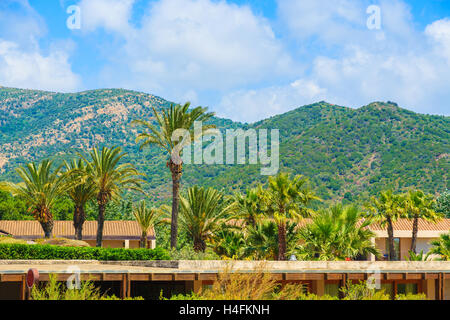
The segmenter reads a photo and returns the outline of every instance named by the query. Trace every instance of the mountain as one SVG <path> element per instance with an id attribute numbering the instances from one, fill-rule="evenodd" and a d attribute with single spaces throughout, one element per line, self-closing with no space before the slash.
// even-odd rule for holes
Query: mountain
<path id="1" fill-rule="evenodd" d="M 211 121 L 220 129 L 280 129 L 280 164 L 282 169 L 310 177 L 312 186 L 324 200 L 362 201 L 382 189 L 406 190 L 410 187 L 418 187 L 432 193 L 439 193 L 450 187 L 448 181 L 450 145 L 450 117 L 418 114 L 398 107 L 394 102 L 377 102 L 355 109 L 319 102 L 252 124 L 237 123 L 227 119 L 215 118 Z M 107 89 L 68 94 L 7 88 L 0 87 L 0 179 L 17 179 L 13 169 L 26 162 L 52 157 L 57 159 L 68 158 L 78 152 L 84 152 L 94 145 L 121 146 L 130 154 L 126 158 L 147 174 L 148 188 L 155 200 L 165 200 L 169 198 L 171 190 L 170 172 L 166 167 L 167 156 L 159 149 L 154 147 L 140 151 L 134 140 L 139 129 L 129 123 L 135 119 L 152 119 L 152 106 L 158 109 L 167 108 L 171 103 L 154 95 L 119 89 Z M 186 165 L 183 180 L 184 185 L 200 184 L 230 191 L 234 189 L 244 189 L 258 182 L 265 182 L 268 178 L 260 175 L 260 165 Z"/>

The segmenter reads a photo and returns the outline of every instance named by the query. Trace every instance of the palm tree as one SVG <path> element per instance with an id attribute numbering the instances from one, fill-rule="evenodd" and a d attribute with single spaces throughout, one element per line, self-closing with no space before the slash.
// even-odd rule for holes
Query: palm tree
<path id="1" fill-rule="evenodd" d="M 427 195 L 422 191 L 417 190 L 413 191 L 409 191 L 405 198 L 404 206 L 409 219 L 413 219 L 412 239 L 411 244 L 411 248 L 410 250 L 414 253 L 416 253 L 416 246 L 418 229 L 418 225 L 419 219 L 423 219 L 427 221 L 434 222 L 443 217 L 443 215 L 434 211 L 435 203 L 433 195 Z"/>
<path id="2" fill-rule="evenodd" d="M 262 213 L 261 204 L 261 195 L 263 194 L 262 187 L 260 186 L 257 188 L 247 189 L 245 195 L 241 194 L 240 192 L 236 192 L 233 197 L 233 205 L 232 209 L 235 216 L 235 218 L 242 219 L 244 220 L 245 225 L 255 226 L 258 220 Z"/>
<path id="3" fill-rule="evenodd" d="M 194 250 L 198 252 L 200 251 L 204 252 L 206 248 L 206 241 L 212 239 L 216 233 L 220 230 L 221 224 L 226 220 L 227 216 L 230 212 L 230 207 L 224 200 L 222 193 L 212 188 L 207 189 L 196 186 L 188 188 L 187 197 L 180 196 L 181 209 L 180 214 L 182 226 L 187 234 L 192 238 Z"/>
<path id="4" fill-rule="evenodd" d="M 404 209 L 402 204 L 405 200 L 401 196 L 393 194 L 392 190 L 388 190 L 380 192 L 379 198 L 371 197 L 371 203 L 367 207 L 370 213 L 370 216 L 374 218 L 375 221 L 379 222 L 382 227 L 387 227 L 388 238 L 389 248 L 389 261 L 395 260 L 396 256 L 394 245 L 393 223 L 399 218 L 404 216 Z"/>
<path id="5" fill-rule="evenodd" d="M 209 129 L 216 127 L 212 125 L 203 125 L 201 134 L 196 134 L 193 129 L 194 122 L 199 121 L 206 121 L 213 117 L 215 113 L 207 113 L 207 108 L 197 107 L 190 110 L 190 102 L 182 105 L 172 105 L 169 109 L 158 112 L 152 107 L 157 126 L 147 121 L 140 120 L 136 120 L 131 123 L 141 125 L 147 130 L 136 137 L 136 143 L 141 142 L 140 149 L 150 145 L 156 145 L 165 150 L 169 158 L 166 165 L 170 169 L 172 176 L 172 208 L 171 231 L 171 249 L 176 248 L 177 242 L 178 225 L 179 197 L 180 182 L 182 175 L 183 163 L 180 158 L 183 147 L 191 143 L 193 140 L 200 139 L 204 132 Z M 190 135 L 190 139 L 178 141 L 179 136 L 175 137 L 174 136 L 180 128 L 189 131 Z"/>
<path id="6" fill-rule="evenodd" d="M 250 256 L 254 259 L 259 260 L 277 260 L 279 256 L 278 252 L 279 250 L 278 227 L 274 220 L 266 219 L 257 222 L 255 226 L 248 226 L 246 233 L 246 239 L 245 256 Z M 294 252 L 299 240 L 297 230 L 297 224 L 288 220 L 286 223 L 286 252 Z"/>
<path id="7" fill-rule="evenodd" d="M 226 225 L 227 224 L 222 224 L 221 228 L 215 235 L 211 243 L 213 247 L 214 252 L 220 256 L 235 259 L 243 259 L 245 255 L 245 246 L 246 248 L 244 233 L 239 230 L 234 230 Z"/>
<path id="8" fill-rule="evenodd" d="M 140 248 L 147 248 L 147 239 L 148 231 L 153 227 L 163 222 L 162 218 L 164 217 L 164 212 L 155 208 L 147 208 L 145 201 L 141 201 L 137 207 L 133 208 L 133 215 L 140 227 L 142 232 L 140 242 Z"/>
<path id="9" fill-rule="evenodd" d="M 73 223 L 75 231 L 75 240 L 82 240 L 82 235 L 83 225 L 86 219 L 85 206 L 87 202 L 94 199 L 96 195 L 96 187 L 92 179 L 88 179 L 89 174 L 88 167 L 82 159 L 75 160 L 74 158 L 71 162 L 65 162 L 68 188 L 67 194 L 74 204 L 74 208 Z"/>
<path id="10" fill-rule="evenodd" d="M 143 192 L 140 185 L 143 180 L 138 177 L 142 175 L 130 163 L 119 164 L 120 160 L 126 155 L 119 146 L 111 149 L 105 147 L 99 152 L 98 148 L 94 147 L 90 154 L 91 161 L 89 161 L 81 155 L 85 162 L 87 167 L 88 176 L 87 180 L 95 186 L 97 204 L 98 206 L 98 226 L 96 243 L 97 247 L 101 247 L 102 243 L 105 211 L 107 204 L 112 200 L 118 200 L 121 196 L 124 188 L 141 192 Z"/>
<path id="11" fill-rule="evenodd" d="M 43 160 L 37 167 L 34 163 L 30 163 L 23 167 L 16 168 L 16 171 L 23 181 L 17 184 L 6 182 L 1 184 L 0 189 L 6 191 L 10 192 L 15 196 L 19 196 L 25 200 L 28 206 L 28 210 L 31 211 L 37 221 L 39 221 L 44 231 L 45 238 L 51 238 L 54 224 L 52 210 L 56 199 L 64 193 L 66 187 L 64 182 L 65 176 L 60 174 L 60 166 L 52 171 L 53 161 L 47 160 Z"/>
<path id="12" fill-rule="evenodd" d="M 367 228 L 372 222 L 368 219 L 363 219 L 363 213 L 355 206 L 350 206 L 344 207 L 339 204 L 321 212 L 313 217 L 312 222 L 299 230 L 299 235 L 303 242 L 300 248 L 300 256 L 305 259 L 310 260 L 343 260 L 347 258 L 353 258 L 370 254 L 379 255 L 378 251 L 371 241 L 375 234 Z"/>
<path id="13" fill-rule="evenodd" d="M 438 260 L 445 261 L 450 261 L 450 232 L 446 234 L 441 234 L 439 239 L 438 240 L 434 240 L 430 242 L 432 246 L 428 253 L 428 255 L 434 254 L 439 256 L 440 257 L 436 259 Z"/>
<path id="14" fill-rule="evenodd" d="M 274 219 L 278 228 L 278 260 L 286 260 L 286 222 L 290 219 L 298 220 L 311 215 L 313 211 L 306 207 L 312 200 L 319 200 L 306 186 L 307 180 L 301 176 L 296 176 L 291 180 L 288 173 L 280 173 L 274 177 L 269 177 L 268 189 L 264 192 L 263 196 L 266 215 Z"/>

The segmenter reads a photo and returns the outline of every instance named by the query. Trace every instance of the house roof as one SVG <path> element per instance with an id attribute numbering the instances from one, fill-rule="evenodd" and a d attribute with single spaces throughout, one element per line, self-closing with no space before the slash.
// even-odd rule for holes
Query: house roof
<path id="1" fill-rule="evenodd" d="M 104 223 L 103 240 L 139 240 L 142 233 L 136 221 L 105 221 Z M 38 221 L 5 221 L 0 220 L 0 229 L 10 234 L 16 238 L 23 239 L 35 239 L 44 237 L 43 229 Z M 54 221 L 53 235 L 56 237 L 74 238 L 75 230 L 72 221 Z M 97 221 L 86 221 L 83 226 L 83 240 L 92 240 L 96 239 L 97 229 Z M 155 239 L 155 233 L 152 227 L 148 234 L 149 239 Z"/>
<path id="2" fill-rule="evenodd" d="M 450 219 L 442 219 L 434 223 L 421 219 L 419 219 L 418 226 L 418 231 L 417 238 L 438 238 L 441 234 L 450 232 Z M 393 223 L 394 237 L 405 238 L 412 237 L 413 221 L 409 219 L 399 219 Z M 386 227 L 382 227 L 378 224 L 371 224 L 370 229 L 376 233 L 377 237 L 382 238 L 388 238 Z"/>
<path id="3" fill-rule="evenodd" d="M 418 228 L 418 238 L 438 238 L 441 234 L 445 233 L 450 232 L 450 219 L 442 219 L 434 223 L 421 219 L 419 219 Z M 411 237 L 413 221 L 408 219 L 398 219 L 393 225 L 394 233 L 394 237 Z M 381 238 L 388 238 L 386 227 L 382 227 L 377 223 L 372 223 L 369 227 L 376 235 L 376 237 Z M 307 218 L 299 221 L 297 225 L 299 229 L 300 228 L 304 227 L 313 221 Z M 237 227 L 242 227 L 244 222 L 241 218 L 238 220 L 232 220 L 227 223 Z"/>
<path id="4" fill-rule="evenodd" d="M 450 231 L 450 219 L 442 219 L 434 223 L 421 219 L 419 219 L 418 224 L 418 231 Z M 403 231 L 408 231 L 412 230 L 413 226 L 413 220 L 407 219 L 399 219 L 393 223 L 394 230 Z M 378 224 L 371 224 L 370 229 L 374 231 L 377 230 L 385 230 L 387 229 L 382 227 Z"/>

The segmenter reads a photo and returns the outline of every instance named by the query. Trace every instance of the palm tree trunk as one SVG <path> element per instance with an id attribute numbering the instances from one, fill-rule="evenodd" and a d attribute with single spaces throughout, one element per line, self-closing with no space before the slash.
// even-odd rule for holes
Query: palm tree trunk
<path id="1" fill-rule="evenodd" d="M 45 222 L 40 222 L 41 225 L 43 229 L 44 233 L 44 237 L 47 239 L 48 239 L 52 238 L 53 234 L 52 234 L 53 232 L 54 222 L 52 218 L 50 218 Z"/>
<path id="2" fill-rule="evenodd" d="M 176 249 L 177 244 L 178 224 L 179 199 L 180 182 L 182 174 L 182 164 L 175 164 L 171 158 L 169 165 L 172 175 L 173 186 L 172 201 L 172 209 L 171 232 L 171 249 Z"/>
<path id="3" fill-rule="evenodd" d="M 140 244 L 140 248 L 146 248 L 147 240 L 147 235 L 144 231 L 141 235 Z"/>
<path id="4" fill-rule="evenodd" d="M 206 248 L 206 242 L 201 239 L 196 238 L 195 240 L 194 238 L 194 251 L 197 252 L 205 252 Z"/>
<path id="5" fill-rule="evenodd" d="M 104 216 L 105 208 L 106 204 L 102 204 L 104 203 L 98 205 L 98 225 L 97 234 L 96 245 L 97 247 L 101 247 L 102 246 L 102 242 L 104 223 Z"/>
<path id="6" fill-rule="evenodd" d="M 414 216 L 413 225 L 412 235 L 411 248 L 411 252 L 412 250 L 415 254 L 416 252 L 416 246 L 418 230 L 418 222 L 419 218 L 417 214 Z"/>
<path id="7" fill-rule="evenodd" d="M 389 251 L 389 255 L 388 259 L 389 261 L 393 261 L 395 257 L 394 239 L 393 234 L 393 225 L 392 221 L 390 217 L 387 217 L 387 229 L 388 235 Z"/>
<path id="8" fill-rule="evenodd" d="M 278 260 L 283 261 L 281 260 L 286 260 L 286 226 L 284 222 L 283 222 L 278 225 Z"/>
<path id="9" fill-rule="evenodd" d="M 86 217 L 83 205 L 77 205 L 76 204 L 74 213 L 73 222 L 75 230 L 75 239 L 78 240 L 82 240 L 82 235 L 83 225 L 86 219 Z"/>

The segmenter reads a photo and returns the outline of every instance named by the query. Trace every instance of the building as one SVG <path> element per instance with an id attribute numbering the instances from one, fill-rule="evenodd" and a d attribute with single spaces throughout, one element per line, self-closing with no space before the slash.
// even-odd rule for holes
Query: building
<path id="1" fill-rule="evenodd" d="M 394 298 L 397 294 L 418 293 L 425 293 L 429 300 L 450 300 L 450 261 L 422 261 L 416 262 L 394 261 L 271 261 L 262 263 L 257 261 L 205 261 L 106 261 L 102 262 L 92 261 L 76 261 L 76 265 L 79 269 L 81 280 L 90 280 L 104 292 L 108 289 L 108 294 L 124 297 L 142 296 L 146 299 L 158 299 L 161 292 L 168 297 L 174 294 L 195 292 L 214 283 L 219 273 L 228 268 L 237 273 L 247 273 L 259 270 L 270 273 L 274 280 L 282 285 L 291 283 L 302 284 L 306 291 L 321 296 L 325 294 L 339 296 L 339 288 L 349 281 L 356 283 L 373 278 L 373 285 L 384 290 Z M 68 268 L 74 265 L 73 261 L 0 261 L 0 299 L 26 299 L 26 274 L 30 267 L 39 270 L 39 281 L 43 282 L 48 281 L 50 273 L 57 275 L 58 281 L 66 281 L 73 276 L 73 269 Z"/>
<path id="2" fill-rule="evenodd" d="M 120 248 L 139 248 L 140 244 L 141 229 L 136 221 L 105 221 L 103 235 L 103 247 Z M 44 238 L 44 233 L 39 222 L 35 221 L 0 221 L 0 233 L 12 235 L 15 239 L 32 240 Z M 61 238 L 74 239 L 75 230 L 72 221 L 55 221 L 53 232 L 54 237 Z M 96 246 L 97 225 L 97 221 L 86 221 L 83 226 L 83 240 L 92 246 Z M 153 228 L 148 233 L 148 238 L 151 248 L 156 247 L 156 240 Z"/>
<path id="3" fill-rule="evenodd" d="M 430 222 L 420 219 L 418 225 L 418 230 L 416 246 L 416 252 L 420 253 L 422 249 L 425 254 L 428 252 L 431 246 L 430 242 L 439 238 L 441 234 L 448 233 L 450 232 L 450 219 L 442 219 L 435 223 Z M 398 256 L 396 260 L 404 260 L 408 257 L 411 244 L 413 224 L 412 220 L 406 219 L 400 219 L 393 223 L 394 235 L 394 246 Z M 388 253 L 388 235 L 386 229 L 377 224 L 373 224 L 369 228 L 376 234 L 375 243 L 383 255 L 387 257 Z"/>

